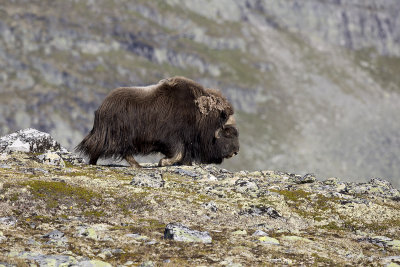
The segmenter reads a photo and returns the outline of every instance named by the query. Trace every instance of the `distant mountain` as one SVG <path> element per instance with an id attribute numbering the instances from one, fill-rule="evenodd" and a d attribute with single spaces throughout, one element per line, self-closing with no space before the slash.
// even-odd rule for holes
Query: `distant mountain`
<path id="1" fill-rule="evenodd" d="M 319 177 L 337 176 L 349 180 L 362 180 L 375 176 L 391 179 L 395 185 L 400 186 L 400 42 L 400 6 L 396 0 L 368 1 L 313 0 L 193 1 L 174 0 L 162 1 L 8 1 L 0 4 L 0 136 L 22 128 L 32 127 L 49 132 L 69 148 L 74 147 L 91 128 L 95 110 L 109 91 L 118 86 L 152 84 L 163 78 L 175 75 L 187 76 L 207 86 L 221 89 L 233 103 L 237 111 L 237 120 L 240 130 L 241 150 L 238 156 L 227 161 L 223 166 L 230 169 L 270 169 L 300 173 L 313 172 Z"/>

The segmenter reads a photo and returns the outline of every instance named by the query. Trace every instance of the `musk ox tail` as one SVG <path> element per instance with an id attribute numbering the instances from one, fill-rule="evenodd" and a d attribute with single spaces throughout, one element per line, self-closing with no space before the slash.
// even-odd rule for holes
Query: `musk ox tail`
<path id="1" fill-rule="evenodd" d="M 98 128 L 102 126 L 99 123 L 99 118 L 98 113 L 96 110 L 94 124 L 93 128 L 87 136 L 79 143 L 75 149 L 76 151 L 80 152 L 89 157 L 89 164 L 95 165 L 99 157 L 103 156 L 104 151 L 103 151 L 106 140 L 105 131 L 101 131 L 103 130 Z"/>

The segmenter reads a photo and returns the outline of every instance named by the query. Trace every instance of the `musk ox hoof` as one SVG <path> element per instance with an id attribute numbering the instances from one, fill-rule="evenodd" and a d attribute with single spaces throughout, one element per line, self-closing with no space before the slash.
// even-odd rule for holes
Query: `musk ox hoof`
<path id="1" fill-rule="evenodd" d="M 159 162 L 158 166 L 160 167 L 169 166 L 171 165 L 168 159 L 161 159 Z"/>
<path id="2" fill-rule="evenodd" d="M 160 167 L 171 166 L 175 164 L 176 162 L 175 163 L 172 159 L 164 158 L 160 160 L 158 166 Z"/>
<path id="3" fill-rule="evenodd" d="M 136 169 L 141 168 L 143 167 L 135 160 L 133 156 L 126 156 L 125 159 L 130 165 L 130 168 Z"/>

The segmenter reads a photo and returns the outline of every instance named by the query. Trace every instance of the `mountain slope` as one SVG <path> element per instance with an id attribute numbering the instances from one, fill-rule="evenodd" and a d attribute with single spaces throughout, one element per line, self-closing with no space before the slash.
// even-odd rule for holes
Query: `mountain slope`
<path id="1" fill-rule="evenodd" d="M 399 54 L 399 18 L 395 1 L 381 1 L 378 5 L 371 1 L 359 1 L 348 4 L 337 1 L 267 1 L 168 1 L 86 1 L 28 1 L 7 2 L 0 6 L 0 135 L 22 128 L 33 127 L 52 133 L 65 146 L 73 148 L 91 128 L 93 113 L 108 92 L 118 86 L 152 84 L 165 77 L 176 75 L 187 76 L 209 87 L 220 88 L 236 106 L 241 137 L 241 151 L 238 156 L 226 162 L 223 166 L 230 169 L 276 169 L 300 173 L 314 172 L 321 177 L 339 176 L 345 179 L 364 179 L 374 176 L 386 177 L 399 186 L 400 164 L 400 107 L 399 103 L 400 79 L 397 74 L 400 67 Z"/>

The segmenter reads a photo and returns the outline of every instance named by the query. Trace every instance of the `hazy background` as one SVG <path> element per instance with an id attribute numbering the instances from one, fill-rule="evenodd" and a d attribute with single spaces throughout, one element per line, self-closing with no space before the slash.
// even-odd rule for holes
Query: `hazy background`
<path id="1" fill-rule="evenodd" d="M 335 176 L 347 181 L 363 181 L 373 177 L 387 178 L 400 187 L 400 2 L 396 0 L 272 0 L 192 0 L 144 1 L 112 0 L 12 1 L 0 0 L 0 136 L 24 128 L 31 127 L 51 133 L 64 146 L 72 150 L 91 128 L 95 110 L 109 91 L 115 87 L 152 84 L 163 78 L 178 75 L 186 76 L 208 87 L 220 88 L 236 107 L 238 126 L 240 130 L 241 151 L 237 157 L 226 161 L 222 167 L 230 169 L 266 169 L 287 171 L 302 174 L 312 172 L 320 179 Z"/>

